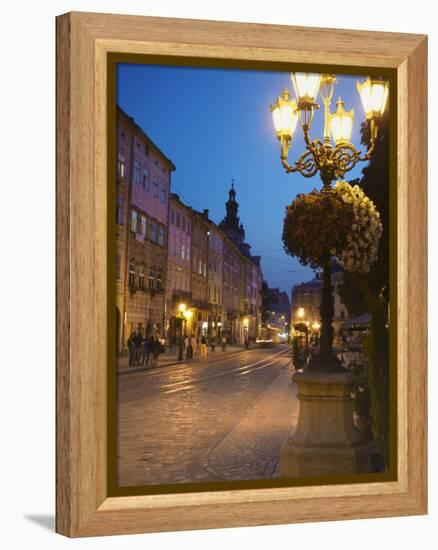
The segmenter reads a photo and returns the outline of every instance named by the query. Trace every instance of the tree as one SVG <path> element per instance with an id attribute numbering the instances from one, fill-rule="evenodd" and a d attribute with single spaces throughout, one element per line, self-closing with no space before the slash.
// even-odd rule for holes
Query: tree
<path id="1" fill-rule="evenodd" d="M 389 134 L 388 117 L 386 116 L 379 125 L 379 132 L 374 153 L 368 165 L 362 171 L 362 177 L 349 183 L 359 185 L 376 206 L 380 214 L 383 227 L 383 232 L 379 242 L 378 259 L 370 273 L 365 276 L 354 273 L 345 273 L 343 286 L 339 289 L 341 297 L 350 313 L 354 315 L 367 311 L 372 314 L 371 329 L 365 345 L 368 362 L 368 382 L 370 390 L 370 406 L 373 423 L 373 433 L 381 451 L 384 462 L 389 465 L 389 335 L 387 325 L 387 311 L 389 291 L 389 259 L 390 255 L 389 238 L 389 197 L 390 191 L 389 168 Z M 368 126 L 364 124 L 361 129 L 361 140 L 364 145 L 369 142 Z"/>

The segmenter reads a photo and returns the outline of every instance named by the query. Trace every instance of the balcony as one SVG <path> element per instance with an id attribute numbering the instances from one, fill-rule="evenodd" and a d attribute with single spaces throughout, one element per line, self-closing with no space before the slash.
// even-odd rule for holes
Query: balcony
<path id="1" fill-rule="evenodd" d="M 192 293 L 188 291 L 178 290 L 174 290 L 172 296 L 172 300 L 175 302 L 191 301 L 192 297 Z"/>

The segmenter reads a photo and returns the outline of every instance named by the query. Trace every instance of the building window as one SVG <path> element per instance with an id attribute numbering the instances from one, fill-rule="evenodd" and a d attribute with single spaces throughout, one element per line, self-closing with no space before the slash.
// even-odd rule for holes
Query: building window
<path id="1" fill-rule="evenodd" d="M 175 212 L 173 208 L 171 210 L 171 223 L 174 224 L 175 224 Z"/>
<path id="2" fill-rule="evenodd" d="M 160 199 L 161 203 L 165 204 L 166 203 L 167 195 L 166 187 L 162 185 L 160 195 Z"/>
<path id="3" fill-rule="evenodd" d="M 187 220 L 187 232 L 190 236 L 191 232 L 191 221 L 189 220 Z"/>
<path id="4" fill-rule="evenodd" d="M 153 183 L 153 196 L 157 198 L 158 198 L 159 194 L 158 189 L 158 184 L 155 180 Z"/>
<path id="5" fill-rule="evenodd" d="M 181 256 L 181 241 L 180 237 L 177 236 L 176 239 L 176 248 L 175 253 L 176 257 L 180 258 Z"/>
<path id="6" fill-rule="evenodd" d="M 116 223 L 120 225 L 124 224 L 123 223 L 123 197 L 119 196 L 117 197 L 116 214 Z"/>
<path id="7" fill-rule="evenodd" d="M 157 290 L 163 290 L 163 284 L 162 275 L 163 274 L 159 273 L 157 275 Z"/>
<path id="8" fill-rule="evenodd" d="M 186 220 L 184 216 L 182 216 L 182 230 L 185 231 L 186 231 Z"/>
<path id="9" fill-rule="evenodd" d="M 125 177 L 125 166 L 126 168 L 124 152 L 123 151 L 119 151 L 118 156 L 117 169 L 119 177 L 121 178 Z"/>
<path id="10" fill-rule="evenodd" d="M 143 171 L 143 176 L 142 185 L 144 190 L 149 190 L 149 170 L 146 168 L 144 168 Z"/>
<path id="11" fill-rule="evenodd" d="M 188 245 L 186 248 L 186 259 L 188 263 L 190 260 L 190 248 Z"/>
<path id="12" fill-rule="evenodd" d="M 179 229 L 180 225 L 180 215 L 177 211 L 176 216 L 176 225 Z"/>
<path id="13" fill-rule="evenodd" d="M 202 263 L 201 259 L 199 259 L 198 270 L 198 274 L 201 275 L 202 275 Z"/>
<path id="14" fill-rule="evenodd" d="M 205 261 L 203 264 L 203 273 L 204 277 L 207 277 L 207 264 Z"/>
<path id="15" fill-rule="evenodd" d="M 139 185 L 140 183 L 140 164 L 138 160 L 136 158 L 134 161 L 134 168 L 133 179 L 135 184 Z"/>
<path id="16" fill-rule="evenodd" d="M 136 210 L 132 210 L 131 213 L 131 231 L 134 233 L 138 232 L 137 231 L 137 219 L 138 217 L 137 212 Z"/>
<path id="17" fill-rule="evenodd" d="M 164 227 L 160 226 L 159 229 L 158 240 L 158 244 L 162 247 L 164 247 L 165 235 L 165 231 Z"/>
<path id="18" fill-rule="evenodd" d="M 128 279 L 129 285 L 132 288 L 136 287 L 135 286 L 135 263 L 132 259 L 129 264 L 129 281 Z"/>
<path id="19" fill-rule="evenodd" d="M 184 261 L 185 259 L 185 253 L 186 247 L 185 249 L 185 244 L 183 241 L 181 244 L 181 257 Z"/>
<path id="20" fill-rule="evenodd" d="M 149 288 L 150 290 L 154 290 L 155 286 L 155 274 L 153 270 L 150 270 L 149 273 Z"/>
<path id="21" fill-rule="evenodd" d="M 143 238 L 145 238 L 147 233 L 146 234 L 147 228 L 147 219 L 145 215 L 141 215 L 140 229 L 140 233 Z"/>
<path id="22" fill-rule="evenodd" d="M 122 256 L 118 255 L 116 257 L 116 276 L 117 280 L 120 280 L 121 278 L 121 257 Z"/>
<path id="23" fill-rule="evenodd" d="M 152 222 L 150 225 L 150 237 L 151 241 L 156 242 L 157 242 L 157 226 L 156 222 Z"/>
<path id="24" fill-rule="evenodd" d="M 145 287 L 145 272 L 144 274 L 145 269 L 143 265 L 139 267 L 139 287 L 140 289 L 144 289 Z"/>

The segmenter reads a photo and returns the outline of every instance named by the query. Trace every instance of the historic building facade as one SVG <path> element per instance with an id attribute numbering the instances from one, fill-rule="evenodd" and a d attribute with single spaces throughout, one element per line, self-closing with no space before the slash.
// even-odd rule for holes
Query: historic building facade
<path id="1" fill-rule="evenodd" d="M 310 328 L 320 321 L 320 307 L 322 291 L 322 279 L 319 273 L 316 273 L 315 278 L 310 281 L 302 283 L 293 287 L 291 298 L 291 313 L 292 323 L 299 321 L 307 323 Z M 349 318 L 348 311 L 340 296 L 339 288 L 343 283 L 343 271 L 338 265 L 334 265 L 332 269 L 332 273 L 331 277 L 334 302 L 334 308 L 333 325 L 335 333 L 335 337 L 337 337 L 343 322 Z"/>
<path id="2" fill-rule="evenodd" d="M 224 252 L 224 243 L 227 238 L 223 231 L 212 221 L 209 218 L 209 211 L 204 209 L 203 216 L 204 220 L 207 221 L 209 227 L 208 232 L 208 257 L 207 280 L 207 298 L 209 310 L 208 327 L 208 335 L 217 339 L 221 337 L 223 322 L 223 274 Z"/>
<path id="3" fill-rule="evenodd" d="M 229 239 L 230 245 L 225 247 L 224 258 L 223 298 L 226 315 L 226 322 L 233 341 L 243 342 L 247 340 L 255 340 L 261 323 L 261 298 L 262 276 L 259 256 L 252 256 L 251 247 L 245 240 L 245 230 L 238 216 L 239 206 L 236 200 L 236 192 L 234 188 L 234 182 L 232 182 L 228 200 L 226 204 L 226 214 L 219 226 Z"/>
<path id="4" fill-rule="evenodd" d="M 209 237 L 209 225 L 202 214 L 193 210 L 192 225 L 192 282 L 192 332 L 198 338 L 208 335 L 209 308 L 208 301 L 208 259 Z"/>
<path id="5" fill-rule="evenodd" d="M 182 303 L 187 307 L 191 307 L 192 297 L 192 227 L 193 211 L 181 201 L 178 195 L 170 194 L 168 233 L 168 246 L 167 287 L 166 291 L 167 333 L 170 343 L 175 345 L 181 321 L 181 312 L 179 307 Z M 191 319 L 186 320 L 186 333 L 192 334 Z"/>
<path id="6" fill-rule="evenodd" d="M 241 283 L 240 279 L 241 273 L 241 268 L 240 264 L 241 260 L 240 253 L 234 244 L 228 239 L 224 240 L 223 273 L 222 299 L 223 307 L 223 330 L 231 343 L 236 342 L 240 335 L 240 299 Z"/>
<path id="7" fill-rule="evenodd" d="M 185 333 L 197 337 L 220 338 L 224 333 L 232 344 L 256 339 L 261 320 L 261 289 L 262 277 L 259 257 L 251 255 L 251 246 L 245 242 L 244 226 L 239 221 L 234 183 L 230 190 L 224 219 L 218 226 L 209 217 L 209 210 L 199 212 L 182 202 L 178 195 L 171 193 L 171 173 L 176 167 L 130 116 L 117 107 L 117 175 L 115 235 L 116 243 L 115 273 L 116 279 L 116 349 L 119 354 L 126 352 L 129 337 L 135 330 L 144 335 L 166 336 L 169 344 L 176 343 L 184 328 Z M 183 320 L 182 309 L 187 312 Z"/>
<path id="8" fill-rule="evenodd" d="M 167 275 L 168 211 L 171 172 L 175 169 L 174 165 L 135 122 L 118 107 L 117 112 L 118 185 L 117 202 L 117 236 L 116 266 L 117 276 L 117 333 L 119 337 L 118 349 L 123 352 L 130 334 L 135 330 L 139 330 L 143 335 L 154 334 L 163 334 L 165 317 L 165 284 Z"/>

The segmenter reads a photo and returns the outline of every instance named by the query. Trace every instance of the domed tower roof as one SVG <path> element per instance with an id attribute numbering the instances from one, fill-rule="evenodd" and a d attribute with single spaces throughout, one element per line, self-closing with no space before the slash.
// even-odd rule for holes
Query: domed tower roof
<path id="1" fill-rule="evenodd" d="M 236 192 L 234 189 L 234 178 L 232 178 L 231 181 L 231 187 L 229 191 L 229 200 L 231 201 L 235 201 Z"/>
<path id="2" fill-rule="evenodd" d="M 225 203 L 226 209 L 226 215 L 219 225 L 227 234 L 234 243 L 239 244 L 244 241 L 245 235 L 243 226 L 240 222 L 238 214 L 239 205 L 236 200 L 236 192 L 234 186 L 234 178 L 231 181 L 231 187 L 229 191 L 229 200 Z"/>

